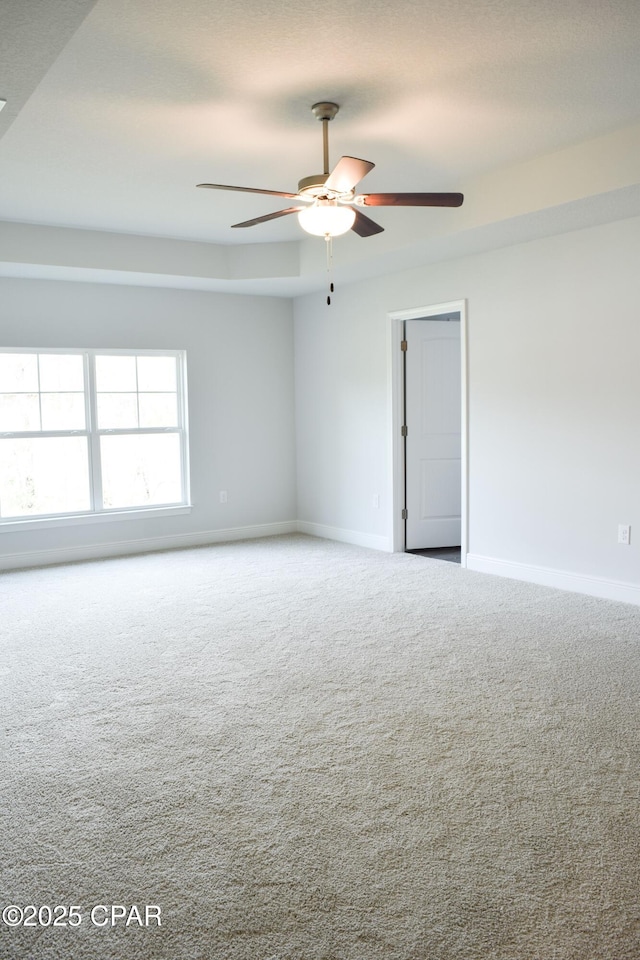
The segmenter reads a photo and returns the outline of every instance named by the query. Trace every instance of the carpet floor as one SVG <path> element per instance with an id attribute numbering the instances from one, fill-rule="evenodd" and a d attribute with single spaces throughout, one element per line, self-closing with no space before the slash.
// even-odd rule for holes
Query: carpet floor
<path id="1" fill-rule="evenodd" d="M 0 958 L 6 960 L 636 960 L 640 955 L 640 608 L 470 572 L 456 565 L 403 554 L 391 555 L 301 535 L 8 573 L 0 578 L 1 691 Z"/>

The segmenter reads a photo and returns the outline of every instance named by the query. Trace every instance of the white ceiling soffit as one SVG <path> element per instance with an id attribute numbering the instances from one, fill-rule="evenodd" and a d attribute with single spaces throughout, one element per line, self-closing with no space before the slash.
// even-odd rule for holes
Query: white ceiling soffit
<path id="1" fill-rule="evenodd" d="M 640 172 L 640 3 L 630 0 L 450 0 L 446 5 L 434 0 L 327 0 L 315 17 L 301 0 L 270 4 L 260 0 L 60 0 L 11 0 L 3 5 L 0 35 L 0 98 L 8 100 L 0 119 L 0 275 L 49 276 L 291 296 L 324 285 L 325 241 L 305 237 L 294 215 L 239 231 L 229 225 L 291 205 L 277 197 L 194 189 L 204 181 L 295 192 L 300 178 L 322 171 L 322 129 L 309 110 L 316 100 L 338 101 L 341 112 L 329 125 L 331 166 L 344 154 L 366 158 L 377 165 L 358 188 L 362 192 L 461 190 L 466 200 L 460 209 L 378 208 L 368 213 L 386 230 L 365 240 L 352 233 L 334 242 L 335 275 L 347 280 L 638 213 Z"/>

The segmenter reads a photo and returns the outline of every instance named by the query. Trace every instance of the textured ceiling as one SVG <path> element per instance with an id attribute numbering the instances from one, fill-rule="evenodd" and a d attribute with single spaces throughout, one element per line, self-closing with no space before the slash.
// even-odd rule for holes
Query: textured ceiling
<path id="1" fill-rule="evenodd" d="M 640 4 L 635 0 L 400 0 L 330 0 L 315 8 L 300 0 L 217 0 L 56 0 L 11 0 L 3 5 L 0 35 L 0 96 L 9 102 L 0 117 L 0 219 L 223 244 L 298 241 L 302 232 L 293 216 L 245 231 L 231 230 L 229 224 L 278 209 L 278 198 L 195 190 L 196 182 L 210 181 L 292 191 L 300 178 L 322 170 L 321 127 L 309 111 L 315 100 L 336 100 L 342 109 L 330 126 L 331 163 L 347 153 L 376 163 L 361 190 L 463 190 L 489 176 L 499 192 L 497 172 L 640 122 Z M 370 245 L 371 254 L 397 249 L 450 222 L 432 210 L 375 210 L 375 217 L 385 228 L 384 239 L 347 237 L 344 243 Z"/>

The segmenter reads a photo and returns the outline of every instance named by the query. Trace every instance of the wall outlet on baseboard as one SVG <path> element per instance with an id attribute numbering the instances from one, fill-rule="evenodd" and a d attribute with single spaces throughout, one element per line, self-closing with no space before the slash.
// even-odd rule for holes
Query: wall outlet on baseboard
<path id="1" fill-rule="evenodd" d="M 376 493 L 372 495 L 372 506 L 377 509 L 380 508 L 380 495 Z"/>
<path id="2" fill-rule="evenodd" d="M 622 524 L 618 524 L 618 544 L 630 545 L 630 533 L 631 529 L 630 525 Z"/>
<path id="3" fill-rule="evenodd" d="M 227 503 L 227 492 L 226 490 L 223 490 L 219 491 L 219 501 L 222 505 Z"/>

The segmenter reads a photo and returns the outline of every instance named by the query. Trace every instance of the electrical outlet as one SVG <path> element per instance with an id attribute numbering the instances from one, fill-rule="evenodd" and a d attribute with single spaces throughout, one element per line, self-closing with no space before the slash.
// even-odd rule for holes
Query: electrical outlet
<path id="1" fill-rule="evenodd" d="M 372 506 L 377 509 L 380 508 L 380 495 L 375 493 L 372 497 Z"/>
<path id="2" fill-rule="evenodd" d="M 222 489 L 219 493 L 219 501 L 222 505 L 227 503 L 227 491 Z"/>
<path id="3" fill-rule="evenodd" d="M 630 525 L 622 524 L 618 524 L 618 544 L 630 545 L 630 533 L 631 529 Z"/>

